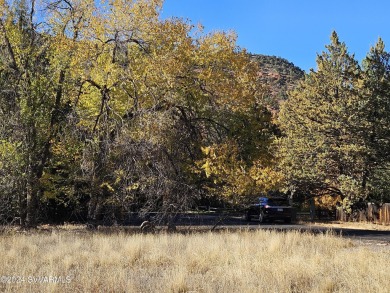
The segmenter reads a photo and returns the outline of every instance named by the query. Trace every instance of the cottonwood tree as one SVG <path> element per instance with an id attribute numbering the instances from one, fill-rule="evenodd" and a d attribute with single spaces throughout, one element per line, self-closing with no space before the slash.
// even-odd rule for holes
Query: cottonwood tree
<path id="1" fill-rule="evenodd" d="M 171 210 L 180 211 L 189 205 L 204 186 L 198 162 L 203 159 L 202 148 L 217 144 L 224 144 L 229 137 L 237 142 L 240 147 L 240 156 L 246 161 L 246 169 L 261 165 L 259 148 L 267 149 L 270 139 L 267 133 L 271 116 L 265 111 L 263 97 L 266 90 L 258 82 L 258 68 L 245 52 L 236 46 L 234 34 L 219 32 L 197 38 L 192 37 L 193 26 L 181 19 L 159 20 L 158 15 L 161 1 L 129 1 L 127 6 L 120 2 L 113 2 L 105 12 L 93 12 L 94 18 L 89 28 L 89 40 L 81 50 L 88 53 L 84 60 L 77 61 L 82 82 L 82 90 L 78 98 L 77 115 L 90 139 L 85 152 L 85 172 L 89 174 L 93 183 L 90 218 L 96 218 L 100 207 L 106 203 L 121 202 L 121 208 L 126 208 L 133 199 L 137 204 L 143 199 L 142 211 Z M 250 131 L 263 139 L 250 140 Z"/>
<path id="2" fill-rule="evenodd" d="M 1 81 L 4 85 L 1 98 L 2 127 L 1 132 L 1 171 L 14 179 L 11 186 L 2 185 L 3 189 L 19 188 L 18 209 L 23 225 L 35 226 L 39 207 L 49 198 L 67 197 L 82 193 L 88 195 L 88 219 L 94 223 L 105 218 L 122 218 L 133 207 L 144 212 L 161 211 L 164 219 L 190 206 L 199 194 L 207 192 L 215 180 L 233 187 L 224 194 L 248 195 L 254 186 L 266 183 L 272 159 L 268 149 L 271 139 L 271 117 L 264 103 L 265 89 L 258 81 L 258 68 L 245 51 L 237 47 L 235 34 L 222 32 L 205 35 L 188 22 L 181 19 L 160 20 L 159 14 L 163 1 L 151 0 L 127 1 L 108 1 L 54 0 L 44 2 L 44 7 L 37 9 L 34 1 L 14 1 L 12 7 L 2 2 L 1 29 L 2 37 Z M 213 178 L 209 176 L 204 160 L 214 160 L 201 150 L 215 147 L 224 159 L 213 163 Z M 238 192 L 239 177 L 235 178 L 233 170 L 238 168 L 249 183 Z M 45 13 L 38 18 L 33 17 L 41 8 Z M 225 173 L 215 172 L 219 169 L 229 170 Z M 11 154 L 20 154 L 12 161 Z"/>
<path id="3" fill-rule="evenodd" d="M 44 173 L 44 169 L 50 159 L 51 153 L 50 149 L 58 134 L 63 120 L 63 111 L 66 104 L 63 99 L 64 68 L 52 66 L 53 40 L 47 35 L 38 33 L 38 24 L 34 22 L 34 14 L 37 8 L 34 1 L 29 2 L 20 0 L 11 2 L 11 7 L 5 2 L 1 3 L 2 12 L 0 26 L 2 37 L 2 56 L 1 69 L 3 86 L 1 95 L 3 132 L 1 133 L 3 145 L 10 146 L 19 154 L 13 165 L 15 182 L 21 185 L 17 189 L 20 219 L 23 226 L 36 226 L 38 203 L 43 191 L 41 187 L 40 181 Z"/>
<path id="4" fill-rule="evenodd" d="M 245 112 L 235 112 L 225 116 L 229 117 L 229 122 L 224 124 L 226 128 L 219 140 L 214 140 L 212 144 L 202 147 L 203 154 L 203 158 L 197 162 L 199 166 L 210 182 L 206 186 L 213 194 L 217 194 L 227 201 L 238 204 L 253 200 L 253 197 L 262 194 L 279 189 L 282 181 L 282 174 L 275 169 L 275 157 L 273 153 L 272 145 L 275 135 L 275 130 L 270 111 L 266 108 L 259 109 L 255 107 L 253 109 Z"/>

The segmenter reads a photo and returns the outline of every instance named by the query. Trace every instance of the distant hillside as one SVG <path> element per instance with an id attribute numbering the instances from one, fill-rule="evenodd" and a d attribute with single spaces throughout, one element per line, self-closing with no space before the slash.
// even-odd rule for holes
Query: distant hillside
<path id="1" fill-rule="evenodd" d="M 279 101 L 287 99 L 287 91 L 292 90 L 298 83 L 298 81 L 304 77 L 304 71 L 287 60 L 286 59 L 274 56 L 260 55 L 254 54 L 250 56 L 254 59 L 253 60 L 259 63 L 260 71 L 259 73 L 261 81 L 265 83 L 270 87 L 271 91 L 271 96 L 269 97 L 269 101 L 273 108 L 278 108 Z"/>

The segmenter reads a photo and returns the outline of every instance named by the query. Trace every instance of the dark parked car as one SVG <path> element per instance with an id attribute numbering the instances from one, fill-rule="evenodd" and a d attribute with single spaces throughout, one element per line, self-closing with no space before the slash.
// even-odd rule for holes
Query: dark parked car
<path id="1" fill-rule="evenodd" d="M 251 221 L 252 219 L 256 219 L 260 222 L 278 220 L 284 220 L 285 223 L 290 223 L 292 219 L 293 215 L 293 209 L 286 199 L 282 198 L 276 198 L 260 197 L 257 203 L 251 205 L 247 208 L 245 216 L 247 221 Z"/>

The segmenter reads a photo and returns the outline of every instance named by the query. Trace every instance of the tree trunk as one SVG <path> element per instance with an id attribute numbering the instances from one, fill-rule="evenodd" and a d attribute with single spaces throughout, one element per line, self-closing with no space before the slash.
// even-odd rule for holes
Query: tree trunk
<path id="1" fill-rule="evenodd" d="M 27 219 L 27 195 L 25 190 L 23 190 L 23 191 L 19 193 L 19 207 L 20 225 L 22 227 L 26 227 Z"/>
<path id="2" fill-rule="evenodd" d="M 26 225 L 24 225 L 28 228 L 36 228 L 37 224 L 38 206 L 39 195 L 40 191 L 38 179 L 34 178 L 29 182 L 29 187 L 27 191 L 27 200 L 26 205 L 27 203 L 26 212 Z"/>
<path id="3" fill-rule="evenodd" d="M 310 199 L 310 218 L 311 222 L 314 222 L 315 216 L 315 202 L 313 197 L 311 198 Z"/>

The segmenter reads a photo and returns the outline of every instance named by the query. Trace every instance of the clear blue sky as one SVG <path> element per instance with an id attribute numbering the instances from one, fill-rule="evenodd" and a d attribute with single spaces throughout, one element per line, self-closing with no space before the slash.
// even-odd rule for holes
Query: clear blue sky
<path id="1" fill-rule="evenodd" d="M 341 41 L 345 42 L 350 52 L 355 53 L 356 59 L 360 62 L 371 48 L 381 36 L 387 46 L 387 51 L 390 51 L 390 0 L 384 0 L 236 0 L 165 0 L 162 13 L 162 18 L 168 18 L 173 16 L 188 19 L 194 24 L 201 23 L 207 32 L 218 30 L 234 30 L 238 36 L 238 45 L 252 53 L 280 56 L 292 62 L 296 65 L 307 71 L 311 68 L 316 68 L 316 54 L 325 50 L 325 45 L 329 44 L 331 32 L 336 29 Z"/>

